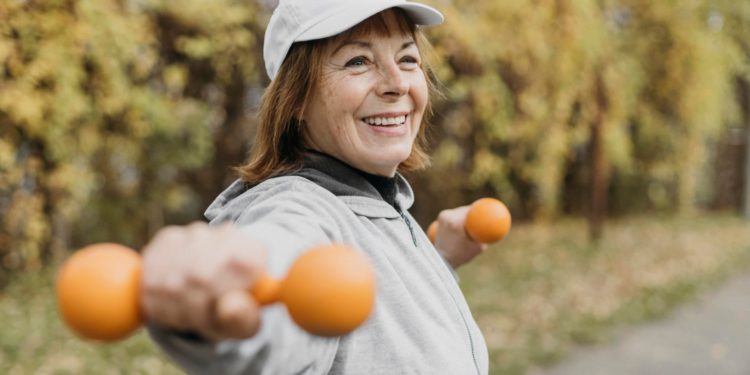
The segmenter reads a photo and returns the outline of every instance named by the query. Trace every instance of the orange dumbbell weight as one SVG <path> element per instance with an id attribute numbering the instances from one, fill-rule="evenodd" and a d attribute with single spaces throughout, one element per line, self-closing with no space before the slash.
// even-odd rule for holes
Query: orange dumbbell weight
<path id="1" fill-rule="evenodd" d="M 332 245 L 315 248 L 305 253 L 293 264 L 284 280 L 275 280 L 263 274 L 249 293 L 261 306 L 283 301 L 293 320 L 302 328 L 313 334 L 321 336 L 337 336 L 349 333 L 366 320 L 374 306 L 375 276 L 368 263 L 353 250 L 345 245 Z M 56 291 L 58 306 L 63 319 L 72 330 L 85 338 L 103 341 L 116 341 L 128 337 L 142 325 L 146 318 L 140 308 L 139 295 L 142 261 L 140 255 L 132 249 L 117 244 L 106 243 L 89 246 L 73 254 L 60 271 L 56 283 Z"/>
<path id="2" fill-rule="evenodd" d="M 511 226 L 511 216 L 506 206 L 498 200 L 493 198 L 483 198 L 476 201 L 471 205 L 466 217 L 465 228 L 470 238 L 479 243 L 492 243 L 500 240 L 507 234 Z M 430 240 L 434 243 L 438 227 L 437 221 L 434 221 L 428 228 L 427 234 Z"/>

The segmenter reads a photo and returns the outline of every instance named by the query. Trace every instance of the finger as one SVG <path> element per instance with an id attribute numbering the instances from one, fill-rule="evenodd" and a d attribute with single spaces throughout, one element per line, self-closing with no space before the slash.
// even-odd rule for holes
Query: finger
<path id="1" fill-rule="evenodd" d="M 188 320 L 193 328 L 202 333 L 207 333 L 215 330 L 214 323 L 213 313 L 216 308 L 208 291 L 200 287 L 192 287 L 189 292 L 184 293 L 184 310 L 188 312 Z"/>
<path id="2" fill-rule="evenodd" d="M 144 308 L 148 320 L 156 322 L 163 326 L 179 330 L 188 330 L 191 326 L 187 314 L 177 298 L 173 298 L 161 295 L 158 296 L 152 295 L 143 298 Z"/>
<path id="3" fill-rule="evenodd" d="M 257 333 L 260 327 L 260 314 L 259 307 L 246 291 L 240 290 L 236 290 L 227 293 L 220 297 L 216 305 L 216 314 L 217 326 L 219 330 L 225 337 L 239 339 L 247 338 L 251 337 Z"/>
<path id="4" fill-rule="evenodd" d="M 471 206 L 462 206 L 455 208 L 454 211 L 457 215 L 461 217 L 465 217 L 468 213 L 469 209 L 470 211 Z"/>
<path id="5" fill-rule="evenodd" d="M 208 224 L 206 222 L 202 221 L 194 221 L 185 226 L 189 229 L 194 230 L 199 229 L 203 229 L 208 228 Z"/>
<path id="6" fill-rule="evenodd" d="M 145 256 L 150 252 L 149 250 L 153 248 L 160 248 L 161 243 L 168 243 L 166 244 L 174 243 L 178 241 L 183 238 L 184 233 L 184 229 L 178 226 L 172 225 L 165 227 L 158 231 L 147 245 L 143 247 L 143 252 Z"/>
<path id="7" fill-rule="evenodd" d="M 443 211 L 439 214 L 438 219 L 439 225 L 456 229 L 462 228 L 465 222 L 470 206 L 463 206 L 452 209 Z"/>
<path id="8" fill-rule="evenodd" d="M 186 280 L 180 273 L 155 269 L 148 275 L 144 274 L 141 284 L 141 299 L 144 312 L 149 319 L 154 320 L 174 328 L 186 328 L 189 324 L 189 319 L 184 308 L 183 297 Z"/>
<path id="9" fill-rule="evenodd" d="M 211 290 L 212 295 L 220 296 L 231 290 L 247 289 L 253 284 L 264 268 L 265 260 L 265 253 L 254 244 L 246 242 L 243 237 L 241 241 L 230 241 L 221 243 L 213 252 L 203 252 L 195 263 L 190 271 L 191 278 L 200 283 Z"/>

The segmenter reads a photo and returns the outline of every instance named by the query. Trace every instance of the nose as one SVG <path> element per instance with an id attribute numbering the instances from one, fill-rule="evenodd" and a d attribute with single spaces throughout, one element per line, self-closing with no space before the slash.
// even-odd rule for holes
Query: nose
<path id="1" fill-rule="evenodd" d="M 382 97 L 394 99 L 397 99 L 407 94 L 409 90 L 409 82 L 405 76 L 405 72 L 401 70 L 398 64 L 394 60 L 380 65 L 380 73 L 381 79 L 377 89 L 377 94 Z"/>

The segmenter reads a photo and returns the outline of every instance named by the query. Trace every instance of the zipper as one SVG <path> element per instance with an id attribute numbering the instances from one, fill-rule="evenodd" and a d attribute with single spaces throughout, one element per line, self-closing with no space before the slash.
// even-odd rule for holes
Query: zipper
<path id="1" fill-rule="evenodd" d="M 476 358 L 473 343 L 473 338 L 470 331 L 468 324 L 460 307 L 458 303 L 452 293 L 447 289 L 448 294 L 450 295 L 454 302 L 455 306 L 456 306 L 464 324 L 469 338 L 472 357 L 478 375 L 481 375 Z M 403 212 L 399 209 L 397 210 L 409 229 L 414 245 L 418 248 L 416 239 L 413 228 L 410 221 Z M 438 277 L 442 278 L 438 272 Z"/>
<path id="2" fill-rule="evenodd" d="M 419 247 L 417 245 L 417 241 L 414 233 L 413 228 L 409 220 L 401 210 L 398 211 L 400 215 L 405 222 L 410 232 L 415 247 Z"/>

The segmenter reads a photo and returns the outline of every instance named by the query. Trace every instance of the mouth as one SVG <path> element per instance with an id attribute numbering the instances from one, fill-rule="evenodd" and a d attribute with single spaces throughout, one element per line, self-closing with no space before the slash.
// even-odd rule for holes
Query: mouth
<path id="1" fill-rule="evenodd" d="M 406 122 L 408 115 L 401 115 L 403 116 L 387 117 L 370 117 L 360 119 L 367 124 L 372 126 L 383 127 L 396 127 L 402 125 Z"/>

